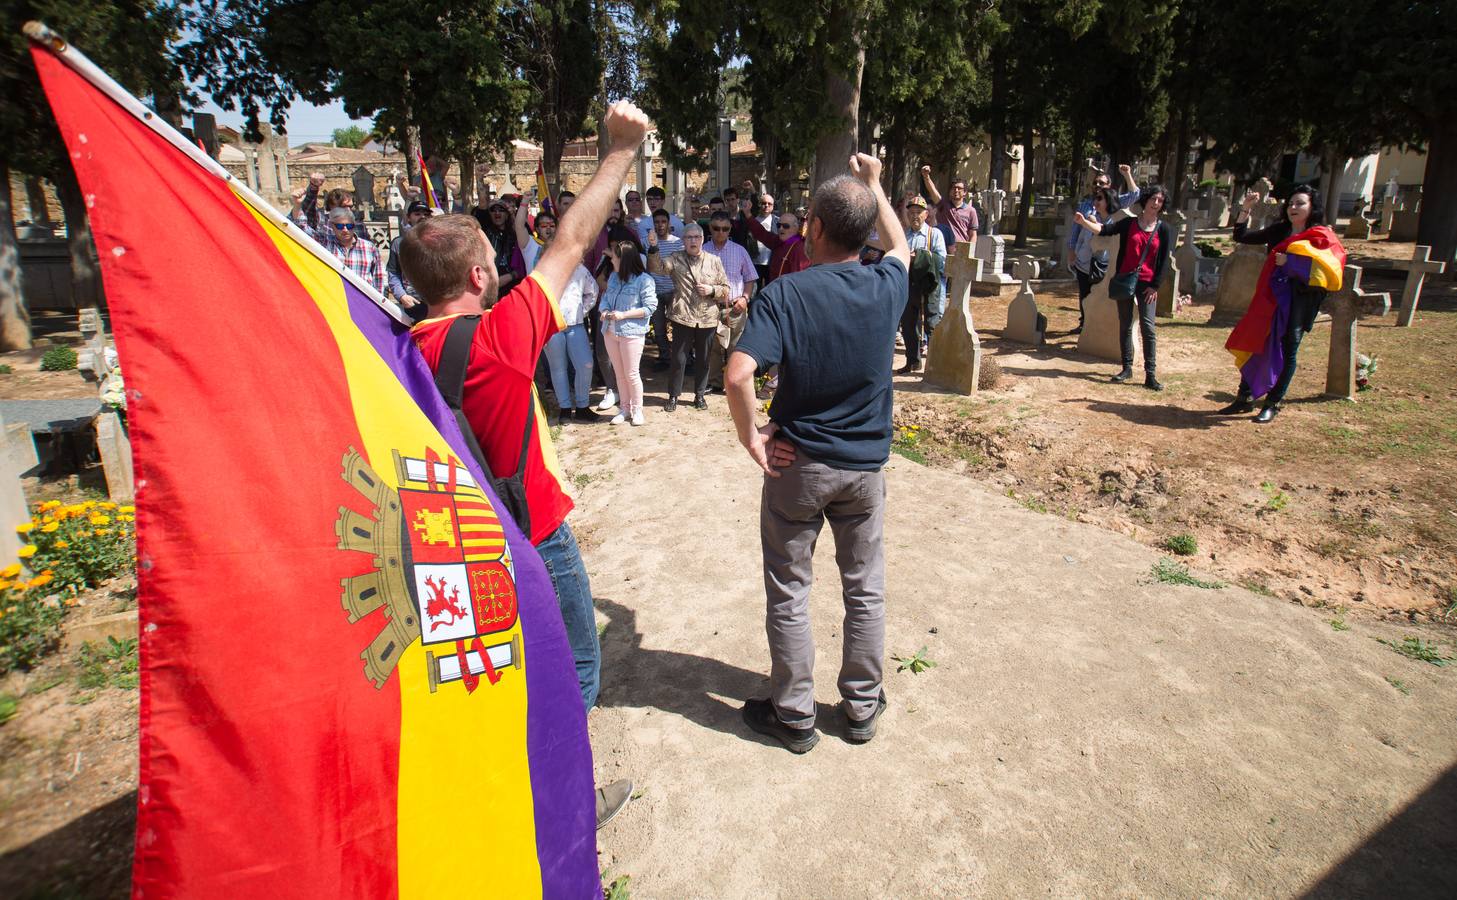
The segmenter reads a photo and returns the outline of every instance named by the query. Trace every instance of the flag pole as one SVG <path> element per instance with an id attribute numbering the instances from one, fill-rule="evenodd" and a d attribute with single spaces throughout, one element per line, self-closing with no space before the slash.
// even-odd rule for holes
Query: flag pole
<path id="1" fill-rule="evenodd" d="M 379 294 L 372 285 L 365 281 L 275 207 L 238 179 L 125 89 L 91 61 L 42 22 L 30 21 L 23 26 L 23 32 L 31 41 L 44 47 L 66 65 L 210 174 L 222 180 L 259 214 L 332 269 L 399 323 L 408 327 L 411 323 L 395 302 Z"/>

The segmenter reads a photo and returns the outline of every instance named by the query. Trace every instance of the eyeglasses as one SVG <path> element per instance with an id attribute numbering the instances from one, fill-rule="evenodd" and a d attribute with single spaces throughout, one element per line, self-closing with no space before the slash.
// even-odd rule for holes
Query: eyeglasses
<path id="1" fill-rule="evenodd" d="M 782 222 L 777 225 L 778 230 L 791 230 L 794 226 L 790 223 L 782 223 Z"/>
<path id="2" fill-rule="evenodd" d="M 337 230 L 342 231 L 352 231 L 355 229 L 355 225 L 351 223 L 333 223 L 333 227 Z"/>
<path id="3" fill-rule="evenodd" d="M 712 227 L 710 230 L 714 233 L 728 233 L 732 230 L 727 227 Z"/>

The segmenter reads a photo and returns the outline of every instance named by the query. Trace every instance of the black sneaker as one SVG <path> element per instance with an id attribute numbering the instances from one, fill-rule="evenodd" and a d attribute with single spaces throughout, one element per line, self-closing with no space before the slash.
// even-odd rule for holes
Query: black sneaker
<path id="1" fill-rule="evenodd" d="M 1147 374 L 1143 387 L 1156 392 L 1162 391 L 1164 387 L 1153 374 Z"/>
<path id="2" fill-rule="evenodd" d="M 866 743 L 875 737 L 878 719 L 887 707 L 887 699 L 883 689 L 879 695 L 876 708 L 870 716 L 862 720 L 851 718 L 843 705 L 842 710 L 847 721 L 845 733 L 845 739 L 852 743 Z"/>
<path id="3" fill-rule="evenodd" d="M 676 397 L 668 400 L 665 406 L 665 412 L 671 413 L 676 411 L 678 404 L 678 400 Z"/>
<path id="4" fill-rule="evenodd" d="M 700 395 L 695 398 L 694 403 L 694 408 L 698 410 L 708 410 L 708 404 L 705 397 Z"/>
<path id="5" fill-rule="evenodd" d="M 1234 402 L 1223 408 L 1218 411 L 1217 415 L 1237 415 L 1251 412 L 1255 409 L 1253 399 L 1237 397 Z"/>
<path id="6" fill-rule="evenodd" d="M 1132 370 L 1126 367 L 1110 378 L 1111 382 L 1116 383 L 1121 383 L 1129 381 L 1132 376 Z"/>
<path id="7" fill-rule="evenodd" d="M 596 812 L 596 828 L 600 829 L 614 818 L 629 802 L 633 793 L 634 785 L 631 779 L 621 779 L 606 786 L 595 788 Z"/>
<path id="8" fill-rule="evenodd" d="M 744 721 L 754 731 L 778 739 L 791 751 L 797 754 L 806 753 L 814 747 L 820 738 L 814 727 L 802 728 L 794 728 L 782 723 L 771 701 L 767 699 L 750 699 L 746 701 L 742 711 Z"/>
<path id="9" fill-rule="evenodd" d="M 589 408 L 584 407 L 574 410 L 572 418 L 577 421 L 588 422 L 595 422 L 600 420 L 601 416 Z"/>

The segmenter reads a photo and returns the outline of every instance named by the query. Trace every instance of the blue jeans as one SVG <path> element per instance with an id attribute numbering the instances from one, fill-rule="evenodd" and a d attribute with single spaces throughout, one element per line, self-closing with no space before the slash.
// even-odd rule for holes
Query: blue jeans
<path id="1" fill-rule="evenodd" d="M 584 704 L 589 711 L 596 703 L 600 686 L 600 648 L 590 584 L 576 539 L 568 524 L 564 522 L 558 529 L 536 546 L 539 554 L 552 580 L 575 665 Z"/>
<path id="2" fill-rule="evenodd" d="M 554 392 L 560 409 L 589 408 L 589 396 L 592 378 L 593 354 L 591 343 L 585 324 L 577 324 L 552 336 L 545 346 L 544 353 L 548 362 Z M 570 394 L 568 390 L 568 356 L 574 369 Z"/>

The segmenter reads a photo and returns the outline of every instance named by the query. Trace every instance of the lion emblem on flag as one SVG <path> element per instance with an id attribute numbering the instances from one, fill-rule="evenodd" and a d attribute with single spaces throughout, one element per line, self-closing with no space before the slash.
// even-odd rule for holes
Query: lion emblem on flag
<path id="1" fill-rule="evenodd" d="M 486 494 L 454 456 L 442 459 L 431 449 L 421 459 L 393 454 L 399 490 L 388 487 L 353 447 L 343 457 L 343 479 L 374 505 L 372 516 L 341 506 L 335 528 L 339 549 L 371 554 L 375 571 L 343 579 L 341 603 L 351 623 L 381 609 L 388 623 L 362 653 L 366 675 L 382 689 L 406 648 L 419 639 L 425 646 L 430 691 L 457 680 L 473 693 L 482 678 L 495 685 L 506 670 L 523 668 L 520 634 L 505 638 L 517 623 L 517 598 L 513 566 L 502 523 Z"/>

